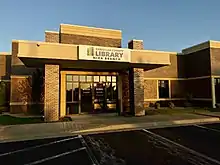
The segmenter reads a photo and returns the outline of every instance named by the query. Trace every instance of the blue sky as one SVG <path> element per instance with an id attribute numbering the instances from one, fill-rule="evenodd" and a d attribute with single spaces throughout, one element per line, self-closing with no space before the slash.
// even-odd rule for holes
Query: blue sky
<path id="1" fill-rule="evenodd" d="M 127 47 L 127 42 L 131 39 L 143 39 L 145 49 L 159 50 L 176 51 L 180 52 L 182 49 L 201 42 L 209 40 L 220 40 L 220 0 L 136 0 L 52 0 L 0 0 L 0 51 L 11 51 L 11 39 L 31 40 L 44 41 L 44 30 L 58 30 L 60 23 L 64 23 L 80 25 L 84 25 L 107 28 L 121 29 L 123 38 L 122 45 L 123 47 Z"/>

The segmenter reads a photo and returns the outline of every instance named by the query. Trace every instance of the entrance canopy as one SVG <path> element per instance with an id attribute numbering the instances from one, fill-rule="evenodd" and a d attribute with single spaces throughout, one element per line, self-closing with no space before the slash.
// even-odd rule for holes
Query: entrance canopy
<path id="1" fill-rule="evenodd" d="M 148 69 L 157 67 L 161 66 L 170 65 L 170 54 L 176 54 L 172 52 L 153 51 L 147 50 L 139 50 L 123 48 L 103 47 L 99 47 L 87 45 L 83 45 L 61 44 L 57 43 L 37 42 L 25 41 L 17 40 L 13 41 L 13 45 L 16 44 L 18 48 L 16 53 L 18 57 L 22 60 L 25 65 L 29 67 L 42 67 L 46 64 L 59 64 L 61 68 L 73 68 L 96 69 L 111 69 L 116 70 L 125 69 L 129 67 L 132 67 Z"/>

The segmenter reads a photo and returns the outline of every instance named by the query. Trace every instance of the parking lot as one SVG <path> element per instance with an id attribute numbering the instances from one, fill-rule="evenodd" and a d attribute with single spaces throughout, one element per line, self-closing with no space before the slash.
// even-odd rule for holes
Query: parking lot
<path id="1" fill-rule="evenodd" d="M 203 165 L 220 165 L 220 123 L 218 124 L 213 124 L 199 125 L 153 129 L 147 129 L 132 131 L 108 133 L 96 134 L 91 135 L 66 137 L 58 138 L 16 142 L 0 143 L 0 160 L 1 164 L 62 164 L 76 164 L 89 165 L 96 164 L 105 165 L 110 164 L 131 165 L 136 164 L 140 165 L 144 164 L 157 165 Z"/>

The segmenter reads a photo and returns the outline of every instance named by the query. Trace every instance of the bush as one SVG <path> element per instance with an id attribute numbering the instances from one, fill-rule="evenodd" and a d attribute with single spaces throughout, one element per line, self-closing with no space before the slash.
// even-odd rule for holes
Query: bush
<path id="1" fill-rule="evenodd" d="M 192 104 L 191 103 L 187 101 L 187 102 L 184 103 L 184 107 L 192 107 Z"/>
<path id="2" fill-rule="evenodd" d="M 168 104 L 169 108 L 173 109 L 174 107 L 175 109 L 175 106 L 173 102 L 169 102 Z"/>
<path id="3" fill-rule="evenodd" d="M 61 117 L 60 120 L 61 121 L 63 122 L 72 121 L 72 118 L 68 116 L 64 116 L 66 117 Z"/>
<path id="4" fill-rule="evenodd" d="M 161 103 L 157 102 L 155 104 L 155 109 L 160 109 L 160 104 Z"/>
<path id="5" fill-rule="evenodd" d="M 149 105 L 149 107 L 154 107 L 155 105 L 155 104 L 151 102 Z"/>

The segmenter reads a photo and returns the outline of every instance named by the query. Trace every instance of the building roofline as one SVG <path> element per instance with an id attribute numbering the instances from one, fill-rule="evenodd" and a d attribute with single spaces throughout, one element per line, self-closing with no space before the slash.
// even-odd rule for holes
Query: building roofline
<path id="1" fill-rule="evenodd" d="M 45 33 L 57 33 L 58 34 L 60 32 L 56 31 L 45 30 Z"/>
<path id="2" fill-rule="evenodd" d="M 220 41 L 209 40 L 204 42 L 203 42 L 199 44 L 195 45 L 192 46 L 182 50 L 183 55 L 184 54 L 188 54 L 196 52 L 202 50 L 209 48 L 220 48 Z"/>
<path id="3" fill-rule="evenodd" d="M 80 27 L 84 28 L 82 27 L 86 28 L 97 29 L 109 31 L 121 32 L 121 30 L 117 29 L 113 29 L 103 28 L 97 27 L 87 26 L 77 25 L 69 24 L 61 23 L 60 26 L 65 26 L 76 27 Z"/>
<path id="4" fill-rule="evenodd" d="M 130 43 L 133 41 L 143 42 L 143 40 L 133 39 L 132 39 L 127 42 Z"/>

